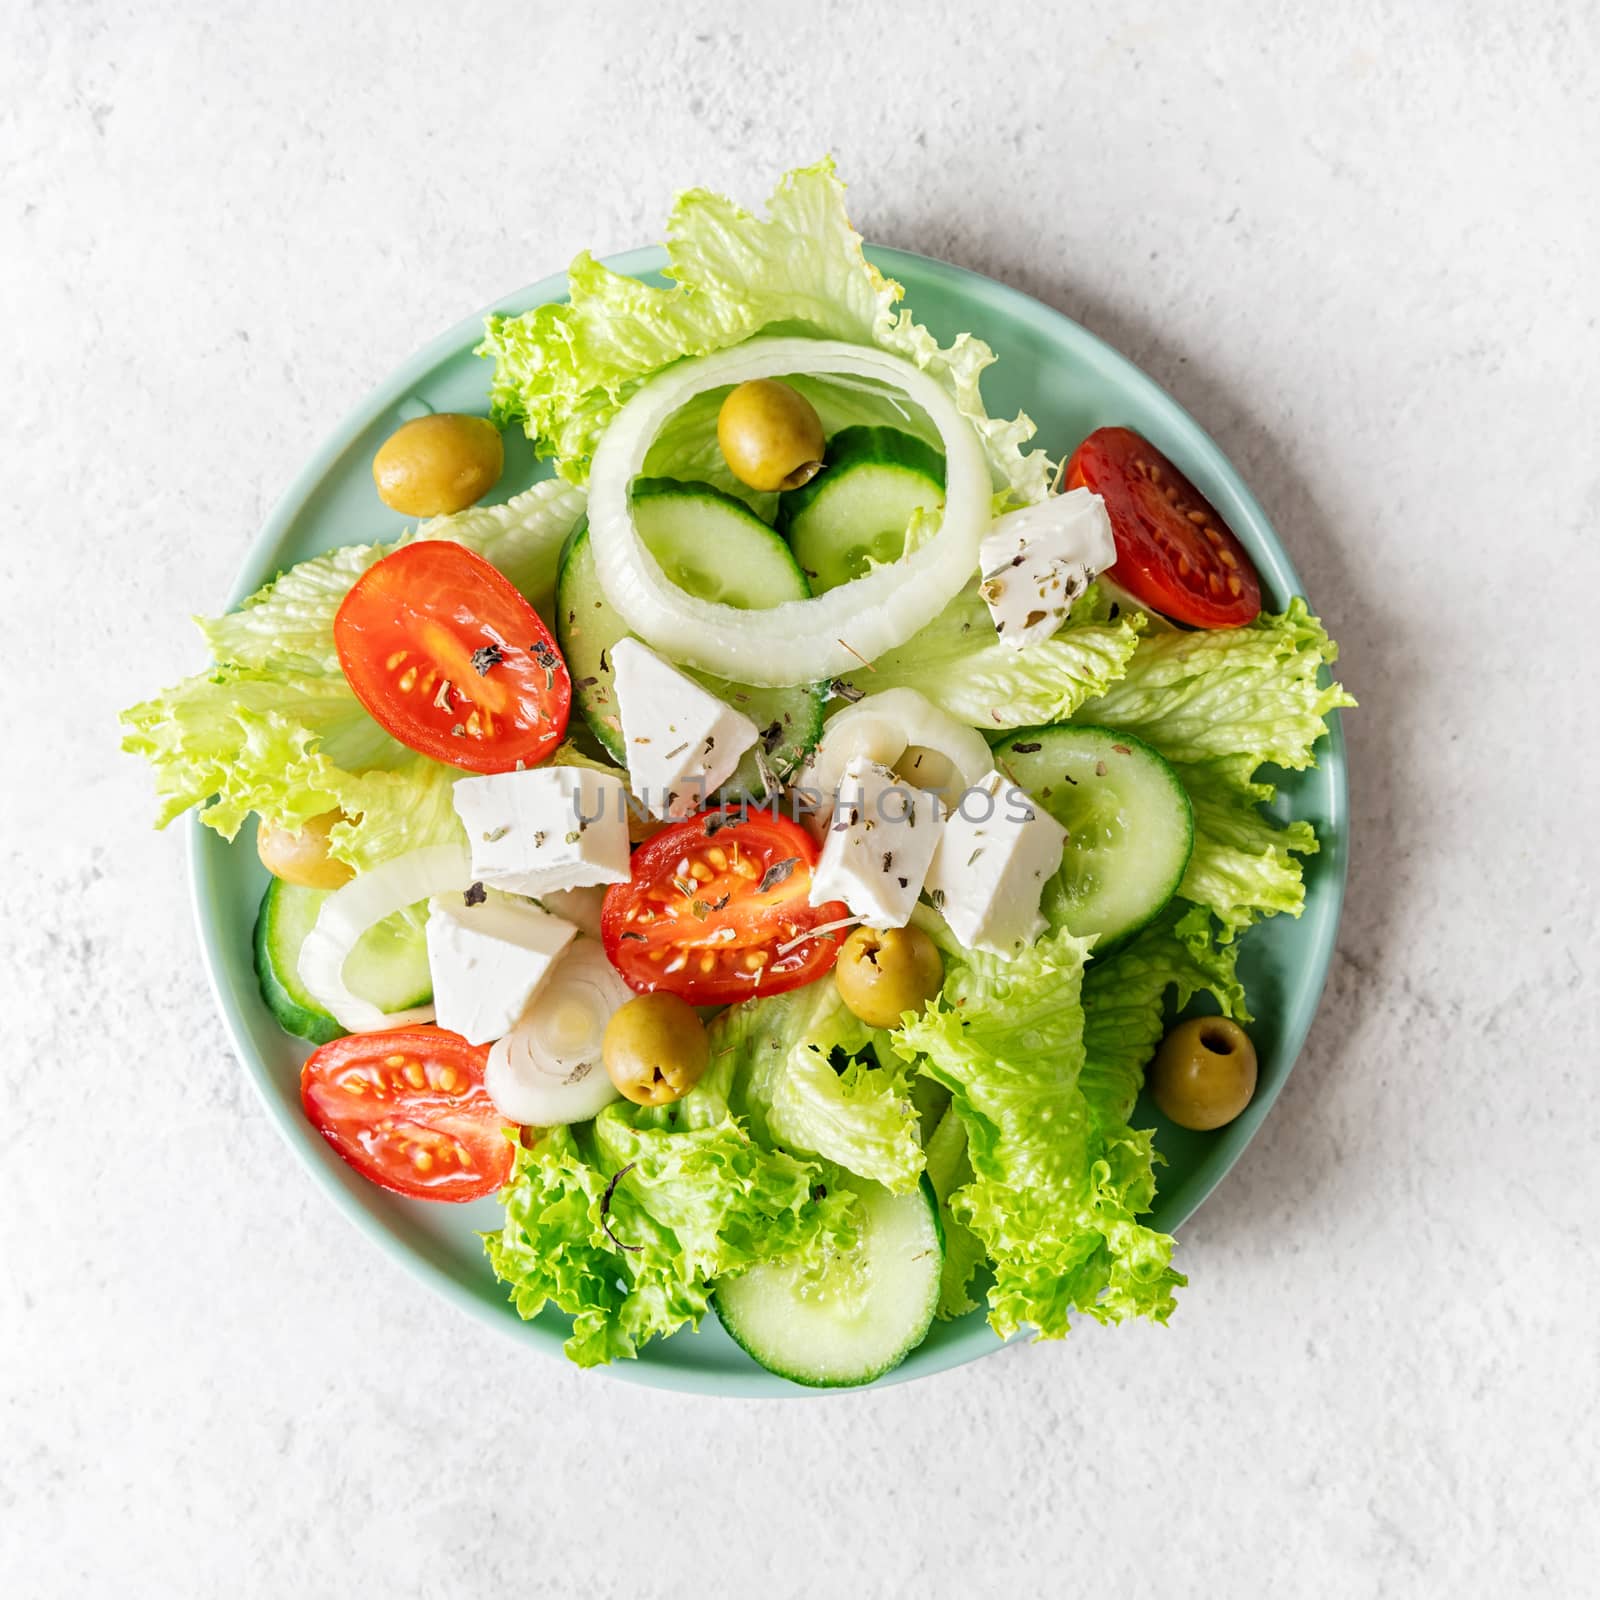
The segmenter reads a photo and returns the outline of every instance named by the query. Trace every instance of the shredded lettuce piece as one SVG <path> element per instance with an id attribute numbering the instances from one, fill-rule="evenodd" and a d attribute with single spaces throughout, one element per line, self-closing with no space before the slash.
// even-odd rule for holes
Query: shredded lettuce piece
<path id="1" fill-rule="evenodd" d="M 1317 619 L 1297 597 L 1282 615 L 1264 614 L 1242 629 L 1147 633 L 1117 679 L 1077 708 L 1074 721 L 1128 730 L 1152 745 L 1172 763 L 1194 802 L 1195 849 L 1178 894 L 1215 912 L 1226 941 L 1261 916 L 1284 911 L 1298 917 L 1305 901 L 1300 856 L 1316 851 L 1315 833 L 1304 820 L 1280 826 L 1260 809 L 1277 794 L 1274 785 L 1255 776 L 1264 763 L 1295 771 L 1311 766 L 1330 711 L 1356 702 L 1328 673 L 1339 652 Z"/>
<path id="2" fill-rule="evenodd" d="M 966 1135 L 973 1178 L 949 1194 L 950 1215 L 978 1236 L 993 1264 L 994 1281 L 988 1292 L 989 1322 L 1004 1338 L 1029 1325 L 1043 1338 L 1065 1337 L 1073 1311 L 1110 1323 L 1141 1315 L 1164 1322 L 1174 1307 L 1173 1290 L 1185 1281 L 1171 1266 L 1172 1240 L 1135 1220 L 1152 1204 L 1155 1188 L 1152 1136 L 1093 1116 L 1080 1079 L 1085 1063 L 1082 971 L 1092 943 L 1056 930 L 1010 961 L 963 950 L 936 919 L 919 918 L 945 950 L 946 982 L 942 996 L 895 1035 L 896 1047 L 918 1058 L 919 1067 L 949 1088 Z"/>
<path id="3" fill-rule="evenodd" d="M 984 730 L 1043 725 L 1066 720 L 1086 701 L 1107 691 L 1135 656 L 1145 618 L 1139 612 L 1103 620 L 1081 602 L 1065 625 L 1050 639 L 1018 651 L 1001 641 L 974 579 L 935 619 L 904 643 L 845 681 L 863 694 L 905 685 L 916 689 L 950 715 Z"/>
<path id="4" fill-rule="evenodd" d="M 418 755 L 389 736 L 360 705 L 339 668 L 332 630 L 339 604 L 362 571 L 399 545 L 365 545 L 338 550 L 292 567 L 230 615 L 199 624 L 220 663 L 123 712 L 123 748 L 151 762 L 160 801 L 158 827 L 195 807 L 206 824 L 231 840 L 252 811 L 291 829 L 335 808 L 349 817 L 330 833 L 331 853 L 359 870 L 414 848 L 464 839 L 449 796 L 459 770 Z M 477 550 L 526 591 L 552 581 L 559 545 L 584 505 L 581 491 L 551 480 L 500 507 L 483 507 L 428 522 L 402 540 L 449 538 Z M 550 757 L 553 764 L 591 764 L 569 744 Z"/>
<path id="5" fill-rule="evenodd" d="M 924 1164 L 918 1110 L 908 1085 L 909 1066 L 884 1045 L 888 1036 L 865 1025 L 844 1004 L 834 983 L 822 981 L 779 995 L 743 1002 L 720 1013 L 710 1024 L 713 1059 L 728 1062 L 734 1073 L 734 1102 L 757 1136 L 787 1150 L 819 1155 L 858 1176 L 874 1180 L 899 1193 L 915 1187 Z"/>
<path id="6" fill-rule="evenodd" d="M 600 433 L 640 382 L 675 361 L 729 348 L 759 333 L 802 334 L 876 346 L 913 362 L 947 389 L 978 432 L 997 484 L 1012 503 L 1032 503 L 1047 494 L 1050 466 L 1043 453 L 1023 451 L 1035 428 L 1025 415 L 1005 421 L 988 417 L 980 392 L 980 375 L 995 359 L 989 346 L 965 333 L 943 347 L 898 304 L 904 290 L 869 264 L 844 207 L 844 190 L 830 158 L 782 178 L 761 219 L 702 189 L 679 195 L 670 219 L 666 247 L 672 288 L 659 289 L 609 270 L 585 252 L 569 268 L 570 303 L 489 319 L 481 352 L 496 361 L 491 396 L 498 420 L 520 420 L 541 454 L 553 455 L 563 476 L 582 483 Z"/>
<path id="7" fill-rule="evenodd" d="M 519 1154 L 512 1179 L 500 1196 L 507 1212 L 501 1232 L 482 1236 L 492 1266 L 522 1317 L 533 1318 L 550 1302 L 574 1320 L 566 1354 L 581 1367 L 636 1356 L 644 1342 L 699 1323 L 708 1308 L 711 1280 L 735 1274 L 761 1260 L 810 1259 L 820 1266 L 827 1251 L 851 1248 L 857 1227 L 852 1196 L 827 1184 L 828 1169 L 760 1146 L 727 1110 L 727 1070 L 717 1070 L 678 1106 L 651 1110 L 620 1103 L 607 1108 L 589 1127 L 551 1129 Z"/>

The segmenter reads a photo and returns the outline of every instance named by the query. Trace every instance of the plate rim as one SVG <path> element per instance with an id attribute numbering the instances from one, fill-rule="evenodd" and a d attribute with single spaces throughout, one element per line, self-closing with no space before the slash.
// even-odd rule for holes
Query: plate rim
<path id="1" fill-rule="evenodd" d="M 341 1213 L 390 1258 L 449 1302 L 505 1335 L 564 1361 L 562 1330 L 517 1319 L 508 1302 L 490 1303 L 428 1257 L 329 1174 L 324 1143 L 277 1091 L 265 1063 L 258 1060 L 220 956 L 225 930 L 207 914 L 215 890 L 209 853 L 223 843 L 192 814 L 188 820 L 187 859 L 191 910 L 206 977 L 234 1054 L 280 1136 Z M 912 275 L 935 280 L 963 297 L 975 293 L 1002 301 L 1024 318 L 1063 324 L 1110 375 L 1157 392 L 1182 438 L 1178 451 L 1165 436 L 1161 447 L 1178 455 L 1187 474 L 1227 486 L 1223 497 L 1241 505 L 1251 532 L 1265 540 L 1265 566 L 1280 596 L 1305 595 L 1303 582 L 1275 527 L 1246 480 L 1193 415 L 1158 381 L 1092 330 L 1023 290 L 966 267 L 913 251 L 867 243 L 864 250 L 874 265 L 896 279 L 895 262 L 912 263 Z M 408 396 L 430 372 L 480 338 L 485 317 L 567 299 L 565 270 L 512 291 L 436 335 L 368 390 L 327 435 L 277 499 L 243 554 L 225 606 L 231 611 L 282 568 L 276 553 L 309 500 L 369 427 Z M 1236 1123 L 1186 1205 L 1162 1224 L 1176 1233 L 1198 1211 L 1251 1145 L 1296 1066 L 1321 1007 L 1344 910 L 1349 866 L 1348 756 L 1340 712 L 1332 711 L 1314 765 L 1329 778 L 1327 819 L 1318 841 L 1324 858 L 1317 901 L 1320 973 L 1303 1015 L 1281 1040 L 1282 1071 Z M 705 1375 L 700 1370 L 652 1361 L 648 1353 L 598 1369 L 608 1377 L 640 1386 L 721 1398 L 813 1398 L 848 1395 L 931 1377 L 996 1352 L 1028 1333 L 1002 1341 L 974 1311 L 963 1330 L 938 1349 L 859 1389 L 821 1390 L 790 1384 L 759 1367 Z M 647 245 L 602 258 L 609 270 L 629 275 L 662 270 L 667 260 L 662 245 Z"/>

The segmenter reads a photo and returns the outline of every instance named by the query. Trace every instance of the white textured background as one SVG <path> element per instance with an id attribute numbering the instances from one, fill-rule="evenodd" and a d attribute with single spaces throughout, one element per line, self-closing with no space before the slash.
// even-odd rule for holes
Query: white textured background
<path id="1" fill-rule="evenodd" d="M 1595 588 L 1600 517 L 1600 24 L 1593 4 L 1373 0 L 1368 4 L 862 5 L 0 4 L 0 369 L 5 376 L 0 643 L 5 665 L 0 974 L 0 1591 L 9 1596 L 568 1595 L 1591 1593 L 1600 1556 L 1597 1261 Z M 116 751 L 115 709 L 198 664 L 187 615 L 216 605 L 269 505 L 326 431 L 388 368 L 469 310 L 594 246 L 603 253 L 654 238 L 673 189 L 700 182 L 756 202 L 780 169 L 834 149 L 865 233 L 1005 277 L 1109 337 L 1194 410 L 1252 481 L 1344 647 L 1357 841 L 1342 948 L 1310 1047 L 1259 1141 L 1182 1238 L 1192 1284 L 1171 1329 L 1082 1330 L 1067 1346 L 1019 1348 L 924 1384 L 825 1403 L 716 1403 L 623 1387 L 537 1359 L 433 1300 L 343 1225 L 270 1131 L 214 1017 L 193 946 L 178 837 L 149 834 L 146 775 Z"/>

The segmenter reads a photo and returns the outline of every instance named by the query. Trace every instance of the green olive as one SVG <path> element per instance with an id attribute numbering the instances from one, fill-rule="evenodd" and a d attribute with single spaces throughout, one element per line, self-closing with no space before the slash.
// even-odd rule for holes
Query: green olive
<path id="1" fill-rule="evenodd" d="M 329 890 L 341 887 L 354 876 L 353 868 L 329 855 L 329 834 L 332 827 L 344 819 L 343 813 L 335 810 L 313 818 L 298 830 L 285 829 L 263 819 L 257 829 L 257 849 L 261 862 L 272 875 L 288 883 L 314 889 Z"/>
<path id="2" fill-rule="evenodd" d="M 1257 1085 L 1257 1054 L 1249 1037 L 1237 1023 L 1222 1017 L 1199 1017 L 1177 1024 L 1163 1041 L 1151 1069 L 1150 1088 L 1157 1107 L 1173 1123 L 1192 1130 L 1209 1131 L 1231 1122 L 1248 1106 Z"/>
<path id="3" fill-rule="evenodd" d="M 500 480 L 505 454 L 501 434 L 487 419 L 457 414 L 432 414 L 408 421 L 387 438 L 374 457 L 373 474 L 380 498 L 392 509 L 406 516 L 429 517 L 457 512 L 481 499 Z"/>
<path id="4" fill-rule="evenodd" d="M 910 927 L 881 931 L 858 926 L 840 948 L 834 976 L 841 999 L 850 1010 L 869 1026 L 888 1029 L 898 1026 L 903 1012 L 916 1010 L 939 992 L 943 978 L 942 957 L 931 939 L 919 929 Z"/>
<path id="5" fill-rule="evenodd" d="M 736 386 L 721 404 L 717 425 L 718 442 L 727 464 L 736 477 L 751 488 L 768 492 L 798 488 L 820 471 L 826 442 L 820 418 L 808 400 L 789 385 L 771 379 L 754 379 Z"/>
<path id="6" fill-rule="evenodd" d="M 624 1097 L 640 1105 L 660 1105 L 681 1099 L 699 1082 L 709 1063 L 709 1039 L 700 1017 L 686 1001 L 671 993 L 655 992 L 637 996 L 620 1007 L 610 1018 L 603 1037 L 603 1060 L 612 1082 Z"/>

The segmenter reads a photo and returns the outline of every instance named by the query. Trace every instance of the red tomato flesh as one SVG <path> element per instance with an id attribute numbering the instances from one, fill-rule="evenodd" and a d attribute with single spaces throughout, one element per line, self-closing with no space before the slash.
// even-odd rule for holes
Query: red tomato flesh
<path id="1" fill-rule="evenodd" d="M 819 850 L 808 834 L 794 821 L 772 812 L 715 808 L 665 828 L 633 853 L 630 880 L 606 890 L 601 925 L 605 954 L 635 992 L 669 991 L 694 1004 L 721 1004 L 791 990 L 825 975 L 835 963 L 841 931 L 806 938 L 807 931 L 850 916 L 843 901 L 812 907 L 807 901 Z"/>
<path id="2" fill-rule="evenodd" d="M 428 1026 L 377 1033 L 352 1034 L 323 1045 L 310 1056 L 302 1068 L 301 1093 L 305 1114 L 344 1160 L 375 1184 L 410 1198 L 464 1203 L 494 1193 L 510 1178 L 515 1148 L 501 1130 L 507 1125 L 482 1084 L 490 1047 L 471 1045 L 457 1034 Z"/>
<path id="3" fill-rule="evenodd" d="M 1261 611 L 1261 583 L 1248 555 L 1215 509 L 1165 456 L 1130 429 L 1110 426 L 1093 432 L 1075 451 L 1068 464 L 1065 488 L 1086 487 L 1105 500 L 1118 557 L 1108 576 L 1140 602 L 1174 620 L 1201 628 L 1237 627 L 1249 622 Z"/>
<path id="4" fill-rule="evenodd" d="M 511 583 L 481 556 L 449 541 L 429 540 L 403 547 L 370 567 L 350 590 L 335 617 L 334 636 L 341 667 L 361 705 L 400 743 L 442 762 L 483 774 L 540 763 L 560 744 L 568 722 L 572 687 L 567 668 L 553 640 L 531 605 Z"/>

